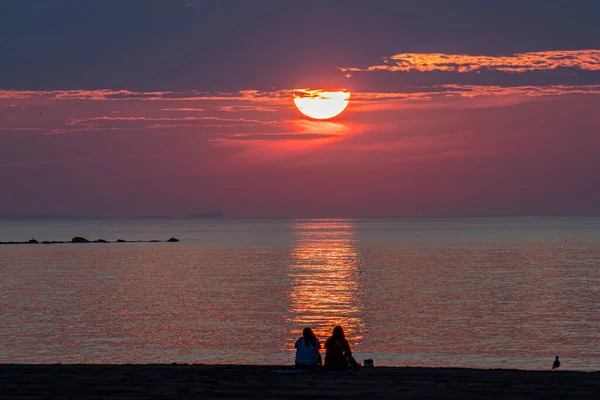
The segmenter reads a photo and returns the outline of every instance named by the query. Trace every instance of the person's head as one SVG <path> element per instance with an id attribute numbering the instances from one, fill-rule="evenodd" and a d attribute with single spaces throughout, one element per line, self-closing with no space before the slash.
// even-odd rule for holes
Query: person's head
<path id="1" fill-rule="evenodd" d="M 303 331 L 303 336 L 305 345 L 308 346 L 312 343 L 313 344 L 317 343 L 316 342 L 316 337 L 311 328 L 310 327 L 306 327 Z"/>
<path id="2" fill-rule="evenodd" d="M 333 330 L 332 337 L 335 339 L 345 339 L 345 337 L 344 332 L 342 327 L 338 325 L 339 326 L 335 326 Z"/>

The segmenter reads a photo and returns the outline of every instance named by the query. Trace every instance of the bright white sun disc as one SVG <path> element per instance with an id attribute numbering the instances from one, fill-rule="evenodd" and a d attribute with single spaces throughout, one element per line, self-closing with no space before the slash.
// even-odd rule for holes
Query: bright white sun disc
<path id="1" fill-rule="evenodd" d="M 349 103 L 350 93 L 344 90 L 334 91 L 303 89 L 296 89 L 294 92 L 294 103 L 300 112 L 311 118 L 322 120 L 332 118 L 340 114 L 345 110 Z"/>

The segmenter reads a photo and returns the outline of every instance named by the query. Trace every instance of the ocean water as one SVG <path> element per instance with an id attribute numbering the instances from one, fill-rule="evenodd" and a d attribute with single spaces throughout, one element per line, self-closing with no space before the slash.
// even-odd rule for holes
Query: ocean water
<path id="1" fill-rule="evenodd" d="M 0 221 L 0 240 L 68 240 L 72 237 L 139 240 L 179 238 L 181 243 L 70 244 L 58 245 L 0 245 L 0 363 L 198 363 L 293 364 L 293 344 L 305 326 L 311 326 L 323 343 L 336 323 L 343 326 L 357 359 L 374 358 L 375 365 L 547 369 L 558 354 L 564 369 L 600 371 L 600 217 L 497 218 L 429 218 L 195 221 Z"/>

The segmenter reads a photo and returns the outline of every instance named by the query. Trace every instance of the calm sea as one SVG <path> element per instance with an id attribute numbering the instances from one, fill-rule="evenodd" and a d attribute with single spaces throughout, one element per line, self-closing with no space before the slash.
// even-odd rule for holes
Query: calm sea
<path id="1" fill-rule="evenodd" d="M 180 239 L 181 243 L 80 244 L 50 245 L 0 245 L 0 363 L 204 363 L 293 364 L 293 344 L 305 326 L 312 326 L 323 343 L 335 324 L 343 325 L 357 359 L 374 358 L 375 365 L 547 369 L 558 354 L 565 369 L 600 370 L 600 218 L 514 218 L 432 218 L 295 220 L 0 222 L 0 240 L 67 240 L 76 235 L 94 239 Z"/>

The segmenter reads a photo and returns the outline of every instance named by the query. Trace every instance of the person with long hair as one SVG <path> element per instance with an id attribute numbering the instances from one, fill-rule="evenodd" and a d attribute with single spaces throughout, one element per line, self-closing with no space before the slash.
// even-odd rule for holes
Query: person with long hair
<path id="1" fill-rule="evenodd" d="M 320 353 L 320 344 L 311 328 L 307 327 L 303 331 L 303 336 L 298 339 L 295 344 L 296 352 L 295 366 L 298 368 L 315 368 L 322 365 L 322 359 Z"/>
<path id="2" fill-rule="evenodd" d="M 359 365 L 353 357 L 349 344 L 345 337 L 343 329 L 341 326 L 335 326 L 331 337 L 327 339 L 325 346 L 326 352 L 325 363 L 325 367 L 331 369 L 347 369 L 349 364 L 357 368 Z"/>

